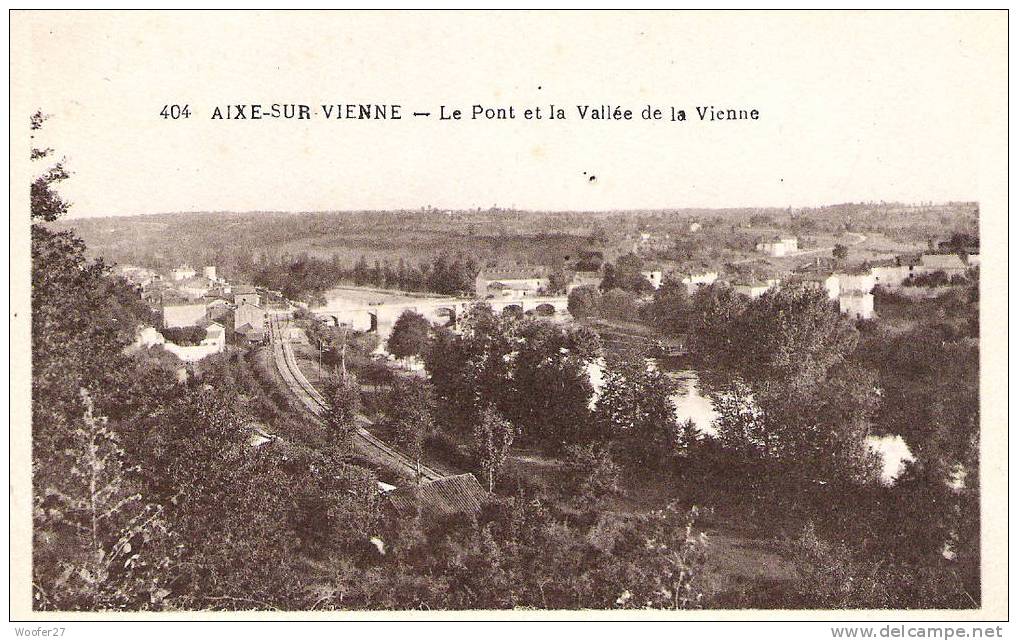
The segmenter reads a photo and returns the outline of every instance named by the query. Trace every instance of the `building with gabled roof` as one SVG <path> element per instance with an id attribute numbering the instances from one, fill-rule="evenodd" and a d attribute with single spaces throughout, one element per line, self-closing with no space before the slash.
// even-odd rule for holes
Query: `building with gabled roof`
<path id="1" fill-rule="evenodd" d="M 960 274 L 968 270 L 968 266 L 962 258 L 957 254 L 924 254 L 919 261 L 924 272 L 930 273 L 938 271 L 943 271 L 949 275 Z"/>
<path id="2" fill-rule="evenodd" d="M 472 473 L 460 474 L 422 483 L 419 488 L 413 485 L 398 488 L 385 494 L 389 503 L 398 514 L 405 517 L 416 517 L 419 499 L 421 513 L 446 515 L 459 514 L 475 514 L 479 512 L 488 494 L 480 485 Z"/>
<path id="3" fill-rule="evenodd" d="M 251 304 L 256 306 L 260 305 L 260 296 L 257 292 L 254 287 L 246 285 L 240 285 L 233 288 L 232 292 L 234 299 L 234 304 L 238 306 L 246 303 Z"/>
<path id="4" fill-rule="evenodd" d="M 475 294 L 481 298 L 491 296 L 534 296 L 544 293 L 548 288 L 550 284 L 546 269 L 542 266 L 522 266 L 518 267 L 482 269 L 475 278 Z"/>

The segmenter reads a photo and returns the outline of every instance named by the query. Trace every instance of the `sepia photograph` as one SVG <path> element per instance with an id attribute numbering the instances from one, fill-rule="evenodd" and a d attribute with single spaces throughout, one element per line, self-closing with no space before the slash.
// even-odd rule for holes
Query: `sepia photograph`
<path id="1" fill-rule="evenodd" d="M 218 618 L 537 618 L 1005 621 L 1007 610 L 1007 12 L 11 11 L 11 619 Z"/>

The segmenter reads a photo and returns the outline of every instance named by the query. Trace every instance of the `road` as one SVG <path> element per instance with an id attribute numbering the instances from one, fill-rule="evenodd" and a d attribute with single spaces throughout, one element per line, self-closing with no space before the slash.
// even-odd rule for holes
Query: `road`
<path id="1" fill-rule="evenodd" d="M 291 346 L 284 333 L 289 321 L 273 316 L 270 320 L 270 334 L 274 360 L 278 370 L 284 381 L 309 412 L 318 419 L 322 419 L 327 411 L 327 402 L 301 372 Z M 386 445 L 369 432 L 364 426 L 373 424 L 365 417 L 360 414 L 357 418 L 359 424 L 354 432 L 352 443 L 354 449 L 371 459 L 380 459 L 387 465 L 413 479 L 417 478 L 418 468 L 412 459 Z M 433 481 L 448 475 L 421 464 L 420 471 L 422 481 Z"/>

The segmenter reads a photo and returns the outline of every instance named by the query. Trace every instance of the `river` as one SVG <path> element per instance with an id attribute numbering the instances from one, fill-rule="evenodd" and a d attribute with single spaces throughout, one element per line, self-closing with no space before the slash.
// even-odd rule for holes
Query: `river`
<path id="1" fill-rule="evenodd" d="M 676 392 L 672 397 L 676 410 L 676 418 L 681 422 L 691 419 L 704 435 L 716 435 L 717 431 L 714 425 L 716 414 L 711 400 L 700 392 L 698 374 L 682 358 L 662 358 L 650 360 L 651 366 L 658 368 L 676 383 Z M 327 309 L 362 308 L 366 305 L 375 305 L 412 300 L 415 295 L 384 291 L 353 288 L 338 288 L 327 292 Z M 912 460 L 913 456 L 904 440 L 899 435 L 869 436 L 866 443 L 883 459 L 883 480 L 889 484 L 901 473 L 906 461 Z M 594 363 L 587 367 L 595 391 L 595 398 L 603 380 L 601 364 Z M 385 340 L 391 330 L 391 323 L 383 320 L 375 328 L 382 340 L 376 352 L 385 355 Z M 363 330 L 368 328 L 367 315 L 360 324 L 354 323 L 354 329 Z M 420 369 L 421 363 L 415 363 L 413 369 Z M 433 298 L 423 294 L 422 298 Z"/>
<path id="2" fill-rule="evenodd" d="M 697 371 L 691 369 L 679 359 L 652 359 L 649 365 L 659 369 L 676 384 L 677 389 L 671 398 L 675 406 L 676 419 L 681 422 L 692 420 L 702 434 L 714 436 L 718 433 L 714 423 L 717 414 L 711 400 L 702 394 L 699 388 L 699 377 Z M 883 462 L 882 477 L 884 482 L 890 484 L 900 475 L 907 461 L 913 460 L 913 454 L 900 435 L 872 435 L 867 438 L 867 443 L 871 449 L 879 454 Z M 600 364 L 592 364 L 588 368 L 595 391 L 595 397 L 604 379 Z"/>

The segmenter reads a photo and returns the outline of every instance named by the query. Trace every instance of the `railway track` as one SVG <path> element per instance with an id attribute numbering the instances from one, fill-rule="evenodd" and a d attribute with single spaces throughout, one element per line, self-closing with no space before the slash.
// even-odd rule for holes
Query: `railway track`
<path id="1" fill-rule="evenodd" d="M 286 384 L 312 415 L 322 421 L 329 408 L 326 400 L 302 373 L 292 349 L 283 332 L 289 323 L 272 316 L 270 320 L 271 344 L 275 363 Z M 358 424 L 353 435 L 352 442 L 354 448 L 370 458 L 381 459 L 389 466 L 412 479 L 417 479 L 418 467 L 412 459 L 388 446 L 369 432 L 364 426 L 373 424 L 365 416 L 357 416 Z M 432 481 L 448 476 L 422 464 L 419 469 L 422 481 Z"/>

